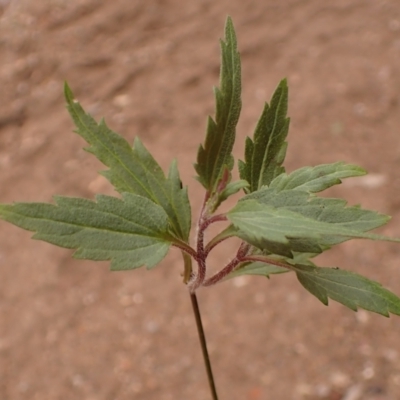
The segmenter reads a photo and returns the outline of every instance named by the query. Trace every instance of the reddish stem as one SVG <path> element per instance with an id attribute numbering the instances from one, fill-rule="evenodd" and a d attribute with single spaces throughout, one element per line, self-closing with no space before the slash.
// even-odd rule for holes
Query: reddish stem
<path id="1" fill-rule="evenodd" d="M 197 241 L 196 252 L 197 256 L 196 258 L 198 266 L 197 274 L 194 275 L 192 279 L 188 284 L 191 293 L 194 293 L 197 288 L 201 286 L 205 278 L 206 272 L 206 258 L 204 250 L 204 231 L 208 225 L 206 223 L 207 219 L 206 212 L 206 205 L 210 195 L 208 191 L 207 191 L 204 199 L 197 225 Z"/>
<path id="2" fill-rule="evenodd" d="M 205 252 L 206 258 L 208 255 L 214 247 L 218 246 L 217 245 L 225 240 L 229 239 L 232 236 L 228 236 L 214 242 L 210 242 L 205 246 Z M 212 244 L 210 246 L 210 243 Z"/>
<path id="3" fill-rule="evenodd" d="M 191 247 L 191 246 L 184 242 L 174 239 L 175 241 L 171 245 L 180 249 L 188 254 L 196 260 L 198 259 L 198 256 L 196 250 Z"/>
<path id="4" fill-rule="evenodd" d="M 226 218 L 225 214 L 218 214 L 204 219 L 200 228 L 203 231 L 211 224 L 216 222 L 227 221 L 227 216 Z"/>
<path id="5" fill-rule="evenodd" d="M 229 262 L 225 267 L 215 274 L 203 282 L 203 286 L 210 286 L 216 284 L 224 278 L 236 268 L 239 264 L 243 262 L 250 247 L 248 244 L 243 242 L 239 248 L 236 255 L 234 259 Z"/>
<path id="6" fill-rule="evenodd" d="M 220 281 L 236 268 L 237 266 L 241 261 L 236 257 L 228 263 L 225 267 L 215 274 L 203 282 L 203 286 L 211 286 L 219 282 Z"/>

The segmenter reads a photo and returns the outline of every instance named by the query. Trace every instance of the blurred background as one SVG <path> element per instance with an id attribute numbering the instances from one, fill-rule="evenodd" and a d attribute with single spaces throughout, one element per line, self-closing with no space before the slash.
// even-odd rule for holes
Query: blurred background
<path id="1" fill-rule="evenodd" d="M 51 201 L 53 194 L 93 198 L 95 193 L 115 194 L 109 183 L 96 172 L 105 168 L 81 148 L 86 144 L 76 135 L 63 103 L 62 86 L 66 79 L 83 106 L 97 119 L 104 117 L 110 127 L 132 141 L 137 134 L 165 169 L 176 156 L 196 217 L 204 194 L 192 167 L 199 143 L 203 141 L 207 115 L 215 113 L 212 86 L 218 85 L 220 59 L 219 44 L 227 14 L 232 16 L 237 32 L 243 72 L 243 106 L 234 155 L 242 159 L 244 137 L 251 134 L 265 101 L 269 100 L 279 80 L 287 76 L 290 90 L 289 111 L 291 122 L 286 170 L 341 160 L 362 165 L 371 175 L 347 181 L 328 193 L 394 216 L 381 233 L 400 236 L 400 2 L 393 0 L 266 0 L 262 1 L 100 0 L 0 0 L 0 201 Z M 180 276 L 182 269 L 180 254 L 173 249 L 161 265 L 150 271 L 109 272 L 108 264 L 73 260 L 70 251 L 30 240 L 31 234 L 0 222 L 0 399 L 162 400 L 179 399 L 205 400 L 210 398 L 188 294 Z M 400 317 L 385 318 L 360 310 L 357 314 L 334 302 L 328 309 L 301 287 L 292 273 L 267 279 L 259 277 L 242 277 L 198 292 L 220 399 L 261 400 L 265 399 L 312 400 L 395 400 L 400 398 Z M 400 246 L 358 240 L 343 244 L 317 260 L 320 266 L 337 266 L 362 273 L 400 294 Z M 210 257 L 210 269 L 225 266 L 237 245 L 230 242 Z"/>

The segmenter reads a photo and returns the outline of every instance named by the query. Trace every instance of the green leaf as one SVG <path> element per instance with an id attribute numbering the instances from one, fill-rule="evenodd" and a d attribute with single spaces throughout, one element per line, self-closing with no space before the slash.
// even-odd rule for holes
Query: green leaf
<path id="1" fill-rule="evenodd" d="M 360 308 L 387 316 L 389 316 L 389 313 L 400 315 L 400 298 L 395 295 L 377 283 L 355 273 L 333 268 L 323 268 L 307 265 L 295 265 L 292 269 L 296 271 L 297 278 L 304 287 L 324 304 L 328 305 L 328 298 L 338 302 L 355 311 Z"/>
<path id="2" fill-rule="evenodd" d="M 255 191 L 265 185 L 269 185 L 272 180 L 286 170 L 282 165 L 285 157 L 287 145 L 286 139 L 289 127 L 289 118 L 286 117 L 288 105 L 288 90 L 286 78 L 280 82 L 272 98 L 270 104 L 265 103 L 264 109 L 255 129 L 254 136 L 254 141 L 249 138 L 246 139 L 245 154 L 245 162 L 239 161 L 239 171 L 241 179 L 247 180 L 250 185 L 249 193 Z"/>
<path id="3" fill-rule="evenodd" d="M 224 201 L 229 197 L 238 192 L 242 189 L 249 186 L 248 182 L 244 180 L 237 180 L 239 181 L 230 182 L 226 187 L 221 193 L 219 197 L 220 197 L 221 201 Z"/>
<path id="4" fill-rule="evenodd" d="M 260 190 L 250 194 L 241 199 L 240 202 L 244 202 L 250 200 L 256 200 L 261 204 L 265 204 L 277 208 L 281 208 L 298 213 L 308 218 L 314 219 L 318 221 L 342 225 L 356 230 L 369 231 L 385 224 L 390 220 L 390 217 L 371 210 L 366 210 L 359 207 L 361 206 L 347 206 L 346 200 L 337 198 L 324 198 L 309 194 L 309 193 L 295 189 L 282 191 L 280 192 L 273 188 L 263 188 Z"/>
<path id="5" fill-rule="evenodd" d="M 171 244 L 168 233 L 168 217 L 163 209 L 146 198 L 129 193 L 124 193 L 122 200 L 111 196 L 97 195 L 96 202 L 81 198 L 55 197 L 56 205 L 43 203 L 15 203 L 11 205 L 4 204 L 0 205 L 0 218 L 24 229 L 36 232 L 32 238 L 51 243 L 58 246 L 77 250 L 74 254 L 75 258 L 95 260 L 110 260 L 112 270 L 132 269 L 142 266 L 153 267 L 165 257 Z"/>
<path id="6" fill-rule="evenodd" d="M 186 241 L 188 240 L 191 223 L 191 215 L 190 204 L 188 199 L 187 188 L 183 189 L 175 161 L 171 166 L 168 178 L 166 178 L 161 168 L 137 137 L 135 140 L 133 149 L 123 137 L 109 129 L 103 120 L 98 124 L 90 115 L 85 112 L 79 103 L 75 101 L 71 89 L 65 83 L 65 95 L 68 110 L 77 128 L 76 132 L 91 145 L 86 150 L 94 155 L 104 164 L 110 168 L 102 173 L 114 186 L 119 193 L 127 192 L 132 193 L 148 198 L 163 208 L 169 217 L 171 230 L 174 235 Z"/>
<path id="7" fill-rule="evenodd" d="M 319 165 L 315 167 L 304 167 L 294 171 L 288 175 L 284 173 L 276 177 L 271 183 L 269 187 L 278 191 L 295 189 L 312 193 L 320 192 L 336 184 L 340 184 L 342 179 L 350 177 L 365 175 L 366 171 L 360 167 L 355 165 L 347 164 L 343 162 L 338 162 L 336 163 Z"/>
<path id="8" fill-rule="evenodd" d="M 376 214 L 376 220 L 372 212 L 363 210 L 356 207 L 344 208 L 342 202 L 342 208 L 333 206 L 332 210 L 324 207 L 323 200 L 333 200 L 331 199 L 316 199 L 316 207 L 311 206 L 309 210 L 303 205 L 297 212 L 287 208 L 278 208 L 268 204 L 260 203 L 250 198 L 239 202 L 232 210 L 227 213 L 227 217 L 237 229 L 236 235 L 252 245 L 289 258 L 292 252 L 318 253 L 323 251 L 331 245 L 352 238 L 363 238 L 377 240 L 400 241 L 399 239 L 393 239 L 380 235 L 365 233 L 365 228 L 375 224 L 377 220 L 387 222 L 387 217 Z M 304 193 L 293 190 L 281 192 L 287 194 Z M 362 219 L 358 222 L 354 215 Z M 344 217 L 341 217 L 340 208 Z"/>
<path id="9" fill-rule="evenodd" d="M 390 218 L 386 215 L 380 214 L 374 211 L 362 209 L 358 206 L 349 207 L 345 200 L 333 198 L 321 198 L 296 189 L 279 191 L 273 188 L 265 187 L 257 191 L 246 196 L 242 201 L 253 199 L 257 200 L 260 204 L 267 204 L 276 208 L 280 208 L 298 213 L 307 218 L 322 222 L 333 224 L 338 224 L 356 231 L 366 232 L 386 224 Z M 319 253 L 334 245 L 350 239 L 349 237 L 337 236 L 333 235 L 315 239 L 308 238 L 305 240 L 290 238 L 290 246 L 284 246 L 279 253 L 288 256 L 291 251 Z"/>
<path id="10" fill-rule="evenodd" d="M 220 88 L 215 88 L 216 109 L 215 122 L 210 116 L 208 120 L 207 131 L 204 145 L 200 145 L 195 166 L 199 182 L 209 191 L 213 193 L 226 167 L 231 172 L 234 162 L 232 154 L 232 149 L 234 144 L 236 127 L 239 118 L 241 107 L 241 72 L 240 57 L 237 51 L 237 44 L 235 31 L 231 18 L 228 17 L 225 28 L 225 41 L 221 41 L 221 55 Z"/>

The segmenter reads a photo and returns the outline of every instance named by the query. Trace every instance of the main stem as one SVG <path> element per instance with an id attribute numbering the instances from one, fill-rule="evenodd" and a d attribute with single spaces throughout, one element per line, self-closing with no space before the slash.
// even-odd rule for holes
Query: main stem
<path id="1" fill-rule="evenodd" d="M 197 299 L 195 292 L 190 294 L 193 310 L 195 316 L 198 333 L 201 346 L 208 379 L 209 384 L 212 397 L 213 400 L 218 400 L 214 379 L 213 375 L 209 356 L 207 348 L 206 340 L 202 323 L 200 311 Z"/>

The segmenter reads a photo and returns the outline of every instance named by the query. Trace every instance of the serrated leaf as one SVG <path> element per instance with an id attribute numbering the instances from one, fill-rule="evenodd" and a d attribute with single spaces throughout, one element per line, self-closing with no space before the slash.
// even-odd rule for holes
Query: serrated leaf
<path id="1" fill-rule="evenodd" d="M 314 211 L 313 207 L 309 210 L 305 209 L 304 214 L 285 208 L 278 208 L 268 204 L 263 204 L 251 199 L 247 199 L 238 203 L 232 210 L 227 213 L 227 217 L 237 229 L 236 235 L 251 244 L 261 249 L 265 249 L 273 253 L 289 257 L 293 251 L 301 251 L 312 253 L 320 247 L 322 252 L 332 244 L 352 238 L 363 238 L 377 240 L 400 241 L 399 239 L 393 239 L 381 235 L 366 233 L 361 229 L 365 222 L 368 226 L 369 221 L 360 221 L 360 226 L 352 217 L 352 211 L 358 215 L 359 208 L 343 209 L 344 218 L 340 218 L 340 213 L 335 209 L 331 214 L 329 208 L 319 207 L 319 213 Z M 284 191 L 283 193 L 296 193 L 296 191 Z"/>
<path id="2" fill-rule="evenodd" d="M 286 140 L 289 127 L 289 118 L 286 117 L 288 105 L 288 90 L 286 78 L 281 81 L 273 95 L 270 104 L 265 103 L 264 109 L 255 129 L 254 136 L 254 140 L 246 138 L 245 155 L 245 161 L 239 162 L 239 171 L 241 179 L 247 180 L 250 185 L 249 192 L 255 191 L 265 185 L 269 185 L 274 178 L 285 171 L 282 165 L 285 157 L 287 145 Z"/>
<path id="3" fill-rule="evenodd" d="M 79 103 L 75 101 L 71 89 L 65 83 L 65 95 L 68 110 L 77 128 L 76 132 L 88 142 L 90 147 L 86 149 L 97 157 L 97 158 L 110 169 L 101 173 L 111 182 L 118 192 L 122 193 L 126 192 L 133 193 L 148 198 L 163 208 L 169 217 L 171 230 L 174 235 L 186 241 L 188 239 L 191 223 L 191 214 L 190 205 L 186 188 L 182 188 L 176 163 L 172 163 L 167 179 L 159 165 L 138 138 L 135 139 L 133 149 L 123 137 L 109 129 L 103 120 L 98 124 L 90 115 L 86 113 Z"/>
<path id="4" fill-rule="evenodd" d="M 111 269 L 118 270 L 136 268 L 142 266 L 153 267 L 165 257 L 171 244 L 169 240 L 168 229 L 168 217 L 162 208 L 144 197 L 124 192 L 122 200 L 111 196 L 97 195 L 96 202 L 81 198 L 55 197 L 56 204 L 36 203 L 26 203 L 4 204 L 0 205 L 0 218 L 24 229 L 36 232 L 32 238 L 45 241 L 64 248 L 76 249 L 75 258 L 95 260 L 111 260 Z"/>
<path id="5" fill-rule="evenodd" d="M 344 199 L 330 198 L 321 198 L 296 189 L 279 191 L 273 188 L 265 187 L 257 191 L 246 196 L 242 201 L 253 199 L 257 200 L 260 204 L 267 204 L 276 208 L 281 208 L 298 213 L 305 217 L 322 222 L 326 222 L 332 224 L 338 224 L 356 231 L 366 232 L 386 224 L 390 218 L 388 216 L 369 210 L 362 209 L 358 206 L 349 207 Z M 289 239 L 289 245 L 279 245 L 279 253 L 288 257 L 291 251 L 300 252 L 319 253 L 334 245 L 350 239 L 349 237 L 337 236 L 332 235 L 321 238 Z"/>
<path id="6" fill-rule="evenodd" d="M 400 298 L 381 286 L 379 283 L 372 281 L 358 274 L 333 268 L 322 268 L 314 266 L 304 265 L 296 265 L 292 267 L 296 272 L 297 278 L 304 287 L 324 304 L 328 305 L 328 298 L 338 302 L 355 311 L 360 308 L 386 316 L 390 313 L 400 315 Z"/>
<path id="7" fill-rule="evenodd" d="M 233 167 L 233 161 L 232 150 L 235 139 L 236 124 L 239 118 L 241 107 L 241 72 L 240 57 L 237 51 L 237 44 L 235 31 L 231 18 L 228 17 L 225 28 L 225 41 L 221 41 L 221 57 L 220 88 L 215 88 L 216 109 L 215 122 L 211 117 L 208 119 L 207 132 L 204 145 L 200 145 L 195 166 L 199 182 L 210 192 L 214 191 L 226 167 L 231 171 Z"/>
<path id="8" fill-rule="evenodd" d="M 319 165 L 315 167 L 304 167 L 294 171 L 289 174 L 284 173 L 279 175 L 270 183 L 269 187 L 278 191 L 295 189 L 312 193 L 316 193 L 324 190 L 336 184 L 340 184 L 342 179 L 350 177 L 365 175 L 366 171 L 360 167 L 355 165 L 347 164 L 343 162 L 338 162 L 336 163 Z"/>

